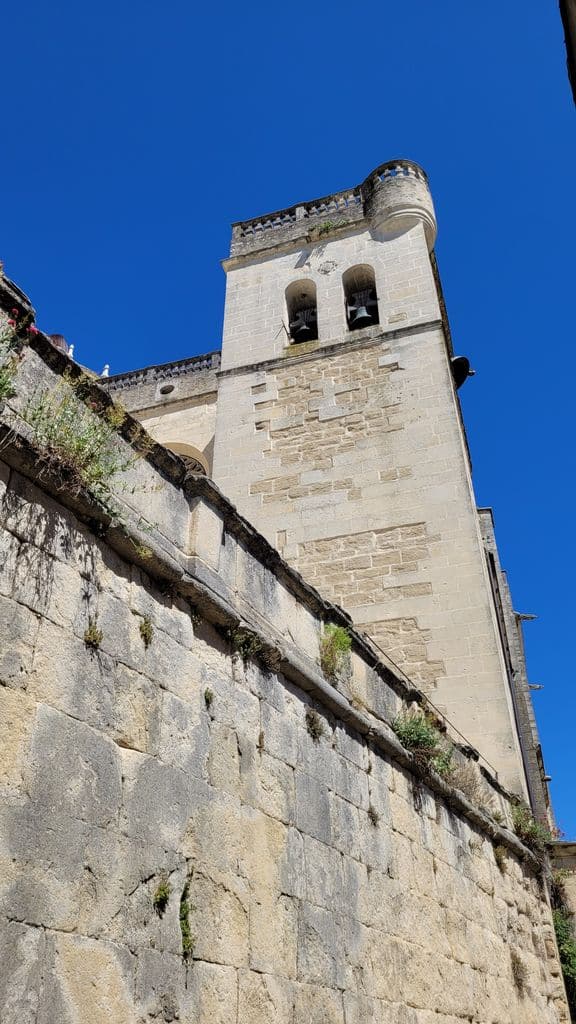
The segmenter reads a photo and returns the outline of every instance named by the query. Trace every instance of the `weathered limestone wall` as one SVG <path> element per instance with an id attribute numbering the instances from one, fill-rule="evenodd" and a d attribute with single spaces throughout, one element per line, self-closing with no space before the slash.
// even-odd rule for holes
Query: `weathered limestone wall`
<path id="1" fill-rule="evenodd" d="M 442 1021 L 543 1022 L 563 1019 L 548 909 L 530 872 L 511 854 L 505 875 L 497 868 L 490 839 L 320 706 L 325 735 L 315 744 L 306 729 L 307 694 L 282 679 L 236 662 L 209 624 L 193 624 L 189 604 L 160 596 L 144 573 L 122 561 L 17 475 L 4 472 L 3 543 L 8 552 L 2 576 L 2 636 L 12 638 L 2 657 L 3 751 L 2 899 L 4 948 L 0 1010 L 2 1021 L 88 1022 L 158 1020 L 245 1022 Z M 179 900 L 188 879 L 194 952 L 188 963 L 181 956 Z M 81 640 L 91 608 L 104 634 L 99 652 L 90 654 Z M 172 889 L 165 916 L 155 914 L 151 900 L 164 877 Z M 528 975 L 521 995 L 512 981 L 512 955 L 520 957 Z M 146 651 L 137 627 L 149 616 L 155 634 Z"/>
<path id="2" fill-rule="evenodd" d="M 369 231 L 333 238 L 298 251 L 230 263 L 218 403 L 213 476 L 218 485 L 294 567 L 331 599 L 345 606 L 355 620 L 431 697 L 520 794 L 526 791 L 510 692 L 488 576 L 463 435 L 441 321 L 440 306 L 422 224 L 395 236 L 375 236 Z M 375 271 L 381 325 L 360 333 L 346 330 L 341 274 L 354 264 L 369 264 Z M 282 325 L 284 288 L 299 276 L 309 276 L 317 286 L 319 342 L 289 346 Z"/>
<path id="3" fill-rule="evenodd" d="M 207 480 L 184 480 L 184 466 L 158 448 L 139 462 L 128 491 L 118 489 L 122 520 L 114 522 L 86 493 L 77 495 L 43 464 L 32 433 L 18 416 L 33 388 L 52 387 L 68 360 L 38 337 L 25 354 L 15 381 L 16 393 L 0 415 L 0 637 L 1 931 L 0 1018 L 3 1024 L 132 1024 L 178 1020 L 186 1024 L 444 1024 L 554 1024 L 567 1018 L 547 899 L 539 886 L 530 855 L 512 834 L 432 774 L 425 777 L 386 724 L 419 695 L 354 632 L 349 672 L 337 690 L 322 677 L 318 663 L 321 622 L 347 619 L 296 576 Z M 269 668 L 235 657 L 225 631 L 239 624 L 257 637 Z M 509 819 L 509 799 L 493 778 L 481 776 L 487 802 Z M 162 880 L 171 886 L 165 913 L 154 912 L 153 896 Z M 88 650 L 84 633 L 90 620 L 102 631 L 98 649 Z M 193 948 L 184 957 L 180 920 L 188 920 Z M 139 544 L 147 502 L 152 504 L 145 549 Z M 146 647 L 139 627 L 146 621 L 152 630 Z M 311 709 L 322 732 L 309 735 Z M 499 867 L 493 844 L 503 845 Z"/>

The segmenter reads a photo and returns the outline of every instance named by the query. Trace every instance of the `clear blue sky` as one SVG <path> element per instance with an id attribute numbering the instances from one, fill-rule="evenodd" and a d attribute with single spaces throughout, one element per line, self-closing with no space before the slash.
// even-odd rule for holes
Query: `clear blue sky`
<path id="1" fill-rule="evenodd" d="M 576 116 L 567 81 L 561 24 L 554 0 L 489 0 L 480 6 L 459 0 L 363 3 L 195 4 L 178 0 L 81 4 L 58 0 L 6 6 L 2 18 L 3 142 L 0 250 L 7 273 L 31 296 L 42 328 L 73 340 L 79 360 L 99 371 L 107 361 L 112 372 L 219 348 L 225 279 L 219 261 L 228 251 L 229 223 L 359 183 L 375 165 L 396 156 L 414 158 L 429 172 L 439 223 L 438 254 L 456 351 L 469 355 L 478 374 L 461 392 L 473 458 L 478 503 L 494 506 L 502 559 L 509 572 L 517 610 L 539 615 L 525 630 L 531 679 L 546 686 L 534 698 L 560 826 L 576 836 L 576 809 L 572 799 L 576 717 L 574 690 L 574 429 L 574 306 L 576 250 Z"/>

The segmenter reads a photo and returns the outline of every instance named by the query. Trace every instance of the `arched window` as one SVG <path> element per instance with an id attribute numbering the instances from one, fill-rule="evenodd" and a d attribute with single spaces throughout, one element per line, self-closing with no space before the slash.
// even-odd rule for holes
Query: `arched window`
<path id="1" fill-rule="evenodd" d="M 316 286 L 311 280 L 307 279 L 291 283 L 286 290 L 286 300 L 290 338 L 292 342 L 300 342 L 316 340 L 318 336 Z"/>
<path id="2" fill-rule="evenodd" d="M 209 466 L 208 461 L 203 453 L 193 446 L 188 444 L 177 442 L 165 442 L 165 447 L 179 456 L 185 463 L 189 472 L 209 476 Z"/>
<path id="3" fill-rule="evenodd" d="M 379 324 L 379 314 L 374 271 L 369 265 L 358 265 L 347 270 L 342 277 L 344 291 L 346 315 L 348 327 L 350 331 L 356 330 Z"/>

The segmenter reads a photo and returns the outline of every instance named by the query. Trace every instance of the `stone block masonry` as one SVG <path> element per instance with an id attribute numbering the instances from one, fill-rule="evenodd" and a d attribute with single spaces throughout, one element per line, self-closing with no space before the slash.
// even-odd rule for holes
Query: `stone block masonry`
<path id="1" fill-rule="evenodd" d="M 351 612 L 357 626 L 379 643 L 393 641 L 393 656 L 496 767 L 509 786 L 527 796 L 539 790 L 538 806 L 546 802 L 544 772 L 536 765 L 535 787 L 526 782 L 538 758 L 535 750 L 522 747 L 514 690 L 498 623 L 472 484 L 466 440 L 450 361 L 454 354 L 433 250 L 437 221 L 425 172 L 408 160 L 382 164 L 355 188 L 234 225 L 227 274 L 226 302 L 212 475 L 219 486 L 292 565 Z M 316 339 L 294 339 L 289 323 L 295 294 L 314 309 Z M 350 318 L 350 283 L 355 281 L 361 296 L 367 284 L 372 306 L 360 326 Z M 404 547 L 402 532 L 421 525 L 423 543 Z M 377 549 L 394 535 L 400 539 L 395 551 Z M 375 550 L 358 552 L 357 544 L 372 536 Z"/>
<path id="2" fill-rule="evenodd" d="M 496 808 L 510 822 L 510 796 L 488 772 L 477 775 L 486 795 L 484 810 L 416 763 L 389 727 L 398 712 L 425 698 L 352 627 L 349 619 L 293 571 L 208 480 L 186 477 L 182 462 L 161 448 L 126 439 L 134 424 L 128 419 L 117 432 L 117 447 L 144 445 L 127 489 L 118 481 L 115 516 L 88 492 L 66 487 L 54 463 L 48 467 L 22 414 L 32 392 L 53 387 L 69 363 L 39 335 L 23 353 L 11 397 L 0 414 L 0 866 L 1 1024 L 145 1024 L 167 1020 L 188 1024 L 511 1024 L 557 1024 L 568 1019 L 547 897 L 530 852 L 491 815 Z M 320 635 L 326 620 L 348 627 L 352 641 L 349 669 L 336 688 L 323 677 L 319 665 Z M 110 400 L 93 384 L 91 397 L 102 416 Z M 250 637 L 253 657 L 241 657 L 241 638 Z"/>
<path id="3" fill-rule="evenodd" d="M 393 659 L 428 691 L 439 706 L 504 775 L 509 785 L 522 792 L 525 780 L 515 739 L 511 706 L 461 432 L 453 407 L 454 396 L 440 329 L 384 333 L 373 327 L 366 336 L 292 355 L 256 367 L 224 372 L 220 380 L 214 469 L 217 482 L 242 511 L 277 546 L 285 558 L 326 596 L 348 609 L 359 627 L 386 649 L 387 637 L 394 636 Z M 408 642 L 397 642 L 399 628 Z"/>

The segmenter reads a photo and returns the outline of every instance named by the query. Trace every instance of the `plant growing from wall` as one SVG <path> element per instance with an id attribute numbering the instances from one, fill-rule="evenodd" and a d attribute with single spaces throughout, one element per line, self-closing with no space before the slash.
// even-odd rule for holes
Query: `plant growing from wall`
<path id="1" fill-rule="evenodd" d="M 306 727 L 309 734 L 314 742 L 318 743 L 324 732 L 324 725 L 318 713 L 312 708 L 308 708 L 305 715 Z"/>
<path id="2" fill-rule="evenodd" d="M 228 634 L 234 655 L 240 657 L 245 664 L 251 658 L 258 656 L 263 650 L 263 644 L 260 638 L 253 632 L 241 627 L 237 627 L 229 630 Z"/>
<path id="3" fill-rule="evenodd" d="M 402 745 L 412 752 L 418 764 L 425 769 L 433 768 L 442 778 L 449 778 L 452 768 L 452 749 L 447 745 L 429 717 L 422 711 L 410 711 L 397 716 L 392 723 L 392 727 Z"/>
<path id="4" fill-rule="evenodd" d="M 96 617 L 89 617 L 89 621 L 83 637 L 86 647 L 94 651 L 98 651 L 100 647 L 103 637 L 103 632 L 98 628 L 97 619 Z"/>
<path id="5" fill-rule="evenodd" d="M 371 823 L 374 827 L 378 826 L 380 818 L 379 814 L 375 807 L 370 803 L 368 810 L 368 817 Z"/>
<path id="6" fill-rule="evenodd" d="M 318 237 L 322 237 L 331 233 L 341 227 L 346 225 L 346 221 L 342 220 L 335 221 L 331 220 L 327 220 L 315 228 Z"/>
<path id="7" fill-rule="evenodd" d="M 567 908 L 566 880 L 570 877 L 570 872 L 565 869 L 552 870 L 549 879 L 550 896 L 553 907 L 562 908 Z"/>
<path id="8" fill-rule="evenodd" d="M 494 846 L 493 850 L 495 861 L 500 872 L 503 874 L 507 871 L 508 861 L 506 850 L 504 846 L 500 844 Z"/>
<path id="9" fill-rule="evenodd" d="M 19 361 L 19 357 L 16 350 L 18 342 L 18 332 L 22 330 L 28 317 L 22 318 L 19 310 L 15 308 L 11 310 L 11 315 L 0 330 L 0 404 L 15 395 L 14 381 Z"/>
<path id="10" fill-rule="evenodd" d="M 136 540 L 132 537 L 130 537 L 130 541 L 134 550 L 138 557 L 144 560 L 150 559 L 153 553 L 150 547 Z"/>
<path id="11" fill-rule="evenodd" d="M 526 806 L 519 804 L 512 808 L 512 821 L 514 831 L 518 837 L 535 855 L 541 862 L 545 861 L 547 845 L 553 838 L 548 827 L 534 819 L 531 812 Z"/>
<path id="12" fill-rule="evenodd" d="M 194 946 L 194 937 L 191 931 L 189 918 L 191 909 L 189 901 L 189 882 L 187 881 L 183 888 L 180 900 L 179 917 L 179 921 L 181 934 L 182 950 L 183 959 L 186 960 L 192 955 Z"/>
<path id="13" fill-rule="evenodd" d="M 320 640 L 320 665 L 325 676 L 333 682 L 337 680 L 343 671 L 348 661 L 351 648 L 351 637 L 349 631 L 343 627 L 332 624 L 326 624 Z"/>
<path id="14" fill-rule="evenodd" d="M 204 692 L 204 698 L 206 709 L 210 711 L 214 698 L 214 693 L 210 688 L 206 688 Z"/>
<path id="15" fill-rule="evenodd" d="M 16 357 L 3 358 L 4 354 L 0 349 L 0 404 L 14 396 L 15 390 L 13 385 L 17 362 Z"/>
<path id="16" fill-rule="evenodd" d="M 450 771 L 449 778 L 451 784 L 456 788 L 473 804 L 488 814 L 493 814 L 490 796 L 475 764 L 469 761 L 463 764 L 453 764 Z"/>
<path id="17" fill-rule="evenodd" d="M 152 642 L 154 634 L 152 623 L 149 617 L 145 616 L 139 624 L 139 630 L 145 649 L 148 649 Z"/>
<path id="18" fill-rule="evenodd" d="M 453 768 L 453 755 L 451 747 L 444 747 L 436 754 L 432 758 L 430 762 L 437 774 L 448 781 L 451 781 L 451 776 Z"/>
<path id="19" fill-rule="evenodd" d="M 169 883 L 165 878 L 159 884 L 154 893 L 152 900 L 153 906 L 157 914 L 162 917 L 166 909 L 171 892 L 171 887 Z"/>
<path id="20" fill-rule="evenodd" d="M 92 381 L 86 374 L 75 375 L 67 370 L 54 389 L 41 391 L 33 396 L 21 415 L 30 428 L 36 445 L 40 450 L 43 463 L 73 496 L 86 489 L 116 521 L 121 517 L 114 501 L 112 489 L 118 477 L 132 468 L 145 453 L 131 450 L 129 454 L 123 453 L 119 445 L 117 433 L 127 417 L 123 407 L 115 404 L 101 410 L 97 401 L 90 400 Z"/>
<path id="21" fill-rule="evenodd" d="M 576 1019 L 576 936 L 573 916 L 564 908 L 557 908 L 552 911 L 555 931 L 570 1011 L 573 1019 Z"/>

